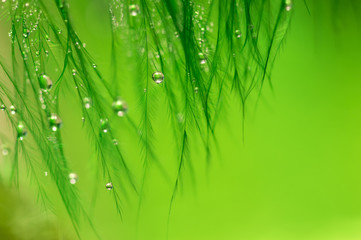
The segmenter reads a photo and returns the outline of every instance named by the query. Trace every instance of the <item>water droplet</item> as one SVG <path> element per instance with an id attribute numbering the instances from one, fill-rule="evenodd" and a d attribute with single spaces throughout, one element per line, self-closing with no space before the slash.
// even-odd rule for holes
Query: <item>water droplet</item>
<path id="1" fill-rule="evenodd" d="M 74 77 L 77 73 L 76 69 L 72 69 L 72 74 Z"/>
<path id="2" fill-rule="evenodd" d="M 198 93 L 199 89 L 198 87 L 195 87 L 194 90 L 195 93 Z"/>
<path id="3" fill-rule="evenodd" d="M 241 38 L 242 35 L 240 30 L 236 29 L 238 30 L 235 30 L 235 34 L 236 38 Z"/>
<path id="4" fill-rule="evenodd" d="M 50 90 L 53 84 L 52 83 L 52 82 L 48 75 L 42 74 L 39 79 L 39 82 L 40 88 L 46 91 L 46 90 Z"/>
<path id="5" fill-rule="evenodd" d="M 115 112 L 116 112 L 119 117 L 122 117 L 127 113 L 128 109 L 127 103 L 122 99 L 119 97 L 118 96 L 114 102 L 113 101 L 112 107 Z"/>
<path id="6" fill-rule="evenodd" d="M 46 170 L 44 173 L 45 176 L 48 176 L 48 172 Z"/>
<path id="7" fill-rule="evenodd" d="M 3 104 L 0 105 L 0 110 L 4 111 L 6 108 L 7 107 Z"/>
<path id="8" fill-rule="evenodd" d="M 107 133 L 108 132 L 109 124 L 108 119 L 100 119 L 101 128 L 104 133 Z"/>
<path id="9" fill-rule="evenodd" d="M 291 10 L 293 5 L 292 0 L 285 0 L 285 7 L 286 11 L 290 11 Z"/>
<path id="10" fill-rule="evenodd" d="M 78 179 L 78 175 L 75 173 L 70 173 L 69 176 L 69 180 L 71 184 L 73 184 L 77 183 Z"/>
<path id="11" fill-rule="evenodd" d="M 49 123 L 51 130 L 55 132 L 56 131 L 62 126 L 62 120 L 56 115 L 58 114 L 52 113 L 48 119 L 49 121 Z"/>
<path id="12" fill-rule="evenodd" d="M 201 52 L 199 52 L 198 55 L 200 60 L 200 64 L 202 65 L 206 63 L 207 60 L 206 59 L 203 53 Z"/>
<path id="13" fill-rule="evenodd" d="M 85 108 L 88 109 L 92 106 L 92 103 L 90 98 L 86 97 L 83 99 L 83 100 Z"/>
<path id="14" fill-rule="evenodd" d="M 116 139 L 114 139 L 112 140 L 114 145 L 118 145 L 118 140 Z"/>
<path id="15" fill-rule="evenodd" d="M 178 121 L 179 123 L 183 123 L 184 121 L 184 115 L 182 113 L 178 113 L 177 115 Z"/>
<path id="16" fill-rule="evenodd" d="M 12 115 L 16 114 L 17 110 L 16 110 L 15 106 L 11 105 L 10 108 L 10 112 Z"/>
<path id="17" fill-rule="evenodd" d="M 157 71 L 152 74 L 152 79 L 153 77 L 154 82 L 158 84 L 163 82 L 164 80 L 164 74 L 161 72 Z"/>
<path id="18" fill-rule="evenodd" d="M 26 38 L 29 36 L 30 32 L 30 30 L 24 27 L 23 30 L 23 37 Z"/>
<path id="19" fill-rule="evenodd" d="M 129 9 L 131 17 L 132 16 L 137 16 L 139 12 L 139 6 L 135 4 L 131 4 L 130 6 L 129 4 Z"/>
<path id="20" fill-rule="evenodd" d="M 97 65 L 96 64 L 92 64 L 93 69 L 94 68 L 97 68 Z"/>
<path id="21" fill-rule="evenodd" d="M 2 145 L 2 154 L 3 156 L 7 156 L 9 153 L 9 149 L 6 145 Z"/>
<path id="22" fill-rule="evenodd" d="M 23 136 L 24 138 L 27 134 L 27 131 L 26 131 L 24 123 L 21 121 L 20 120 L 17 126 L 17 135 L 18 139 L 23 140 Z"/>
<path id="23" fill-rule="evenodd" d="M 113 189 L 113 184 L 110 182 L 109 181 L 106 185 L 106 189 L 110 191 L 111 190 Z"/>

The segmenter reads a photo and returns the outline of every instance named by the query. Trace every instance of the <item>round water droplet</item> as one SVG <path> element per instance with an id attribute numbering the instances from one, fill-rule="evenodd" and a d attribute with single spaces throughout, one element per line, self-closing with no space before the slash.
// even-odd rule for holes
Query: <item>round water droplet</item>
<path id="1" fill-rule="evenodd" d="M 118 145 L 118 140 L 117 139 L 113 139 L 112 141 L 114 145 Z"/>
<path id="2" fill-rule="evenodd" d="M 113 101 L 112 107 L 115 112 L 116 112 L 119 117 L 122 117 L 127 113 L 128 109 L 127 103 L 122 99 L 119 97 L 118 96 L 114 102 Z"/>
<path id="3" fill-rule="evenodd" d="M 72 69 L 72 74 L 74 77 L 77 73 L 76 69 Z"/>
<path id="4" fill-rule="evenodd" d="M 184 123 L 184 115 L 182 113 L 178 113 L 177 116 L 179 124 L 180 123 Z"/>
<path id="5" fill-rule="evenodd" d="M 132 16 L 137 16 L 139 12 L 139 6 L 135 4 L 131 4 L 130 6 L 129 4 L 129 9 L 131 17 Z"/>
<path id="6" fill-rule="evenodd" d="M 86 96 L 83 100 L 85 108 L 87 109 L 91 108 L 92 104 L 91 99 L 87 97 Z"/>
<path id="7" fill-rule="evenodd" d="M 50 90 L 52 86 L 52 82 L 50 78 L 48 78 L 50 77 L 44 74 L 42 74 L 39 79 L 39 82 L 40 88 L 46 91 L 46 90 Z"/>
<path id="8" fill-rule="evenodd" d="M 108 119 L 100 119 L 100 123 L 102 131 L 105 133 L 109 132 L 108 131 L 109 125 Z"/>
<path id="9" fill-rule="evenodd" d="M 49 121 L 49 123 L 51 130 L 55 132 L 56 131 L 62 126 L 62 120 L 56 115 L 58 114 L 52 113 L 48 119 Z"/>
<path id="10" fill-rule="evenodd" d="M 0 105 L 0 110 L 4 111 L 6 108 L 7 107 L 3 104 Z"/>
<path id="11" fill-rule="evenodd" d="M 2 145 L 2 154 L 3 156 L 7 156 L 9 153 L 9 149 L 6 145 Z"/>
<path id="12" fill-rule="evenodd" d="M 111 190 L 113 189 L 113 184 L 110 182 L 109 181 L 106 185 L 106 189 L 110 191 Z"/>
<path id="13" fill-rule="evenodd" d="M 206 59 L 205 55 L 201 52 L 199 53 L 198 54 L 200 60 L 200 64 L 202 65 L 205 64 L 207 60 Z"/>
<path id="14" fill-rule="evenodd" d="M 163 82 L 164 80 L 164 74 L 161 72 L 157 71 L 153 73 L 152 76 L 153 81 L 158 84 Z"/>
<path id="15" fill-rule="evenodd" d="M 26 38 L 28 37 L 30 33 L 29 29 L 25 28 L 23 28 L 23 37 Z"/>
<path id="16" fill-rule="evenodd" d="M 198 93 L 199 89 L 198 87 L 195 87 L 194 90 L 195 93 Z"/>
<path id="17" fill-rule="evenodd" d="M 242 35 L 240 30 L 236 29 L 238 30 L 235 30 L 235 34 L 236 38 L 241 38 Z"/>
<path id="18" fill-rule="evenodd" d="M 17 126 L 17 135 L 18 139 L 23 140 L 23 136 L 24 138 L 27 134 L 27 129 L 26 131 L 25 126 L 23 122 L 21 121 L 20 120 Z"/>
<path id="19" fill-rule="evenodd" d="M 76 184 L 78 180 L 78 175 L 75 173 L 70 173 L 68 177 L 69 177 L 69 180 L 71 184 Z"/>
<path id="20" fill-rule="evenodd" d="M 97 68 L 97 65 L 96 64 L 92 64 L 93 69 L 94 68 Z"/>
<path id="21" fill-rule="evenodd" d="M 285 7 L 286 11 L 290 11 L 291 10 L 293 5 L 292 0 L 285 0 Z"/>
<path id="22" fill-rule="evenodd" d="M 10 112 L 12 115 L 16 114 L 16 110 L 17 111 L 15 107 L 16 106 L 11 105 L 10 108 Z"/>

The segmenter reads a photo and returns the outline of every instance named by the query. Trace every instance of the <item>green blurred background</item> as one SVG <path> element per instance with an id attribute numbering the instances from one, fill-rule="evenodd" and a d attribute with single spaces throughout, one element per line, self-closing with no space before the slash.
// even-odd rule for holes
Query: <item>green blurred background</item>
<path id="1" fill-rule="evenodd" d="M 241 122 L 242 118 L 238 100 L 233 95 L 229 100 L 229 104 L 218 114 L 224 114 L 216 130 L 220 151 L 213 151 L 210 167 L 197 169 L 197 182 L 193 185 L 185 172 L 181 189 L 175 198 L 169 224 L 169 239 L 176 240 L 186 239 L 231 240 L 352 240 L 361 239 L 361 49 L 360 19 L 349 2 L 335 9 L 332 1 L 309 2 L 310 15 L 302 1 L 295 1 L 293 17 L 287 38 L 275 63 L 271 78 L 273 89 L 266 85 L 259 103 L 247 106 L 244 143 L 242 139 Z M 167 219 L 170 195 L 159 176 L 153 175 L 147 186 L 147 197 L 144 201 L 137 230 L 134 209 L 125 207 L 122 222 L 114 209 L 113 199 L 109 192 L 104 192 L 104 184 L 99 184 L 95 208 L 89 214 L 101 239 L 166 239 Z M 27 219 L 49 219 L 59 239 L 75 239 L 74 231 L 61 202 L 53 202 L 56 218 L 41 214 L 42 210 L 33 201 L 32 192 L 28 190 L 19 197 L 17 193 L 1 195 L 0 225 L 22 232 L 26 239 L 33 239 L 26 234 L 29 230 L 44 232 L 43 228 L 32 226 Z M 93 0 L 72 0 L 71 9 L 78 34 L 87 43 L 87 48 L 103 71 L 109 71 L 110 49 L 110 29 L 106 24 L 105 5 Z M 88 161 L 93 158 L 80 122 L 64 127 L 64 148 L 77 173 L 82 176 L 86 175 Z M 23 217 L 10 222 L 11 214 L 5 214 L 6 207 L 10 205 L 14 212 L 23 204 L 7 201 L 11 196 L 27 203 L 35 211 L 19 210 Z M 78 181 L 86 205 L 92 201 L 86 197 L 94 187 L 92 180 L 84 177 Z M 69 96 L 68 118 L 81 118 L 80 112 L 70 107 L 71 97 Z M 87 226 L 81 230 L 85 240 L 95 238 Z M 197 161 L 198 156 L 194 155 L 191 160 Z M 0 239 L 18 239 L 7 236 Z M 47 236 L 36 239 L 53 239 Z"/>

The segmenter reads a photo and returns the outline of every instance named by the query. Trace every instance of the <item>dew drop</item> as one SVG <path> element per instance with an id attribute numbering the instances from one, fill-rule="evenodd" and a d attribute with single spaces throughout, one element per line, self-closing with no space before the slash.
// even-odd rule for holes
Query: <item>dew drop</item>
<path id="1" fill-rule="evenodd" d="M 26 28 L 23 28 L 23 36 L 24 38 L 28 38 L 29 34 L 30 34 L 30 30 Z"/>
<path id="2" fill-rule="evenodd" d="M 238 30 L 235 30 L 235 34 L 236 38 L 241 38 L 242 35 L 240 30 L 236 29 Z"/>
<path id="3" fill-rule="evenodd" d="M 72 69 L 72 74 L 74 77 L 77 73 L 76 69 Z"/>
<path id="4" fill-rule="evenodd" d="M 70 173 L 68 177 L 69 177 L 69 180 L 71 184 L 76 184 L 78 180 L 78 175 L 75 173 Z"/>
<path id="5" fill-rule="evenodd" d="M 56 132 L 62 125 L 62 121 L 58 116 L 57 114 L 53 113 L 52 113 L 49 118 L 48 117 L 50 127 L 52 131 Z"/>
<path id="6" fill-rule="evenodd" d="M 100 123 L 102 131 L 105 133 L 109 132 L 108 131 L 109 125 L 108 119 L 100 119 Z"/>
<path id="7" fill-rule="evenodd" d="M 91 99 L 87 97 L 86 96 L 83 100 L 84 104 L 84 107 L 87 109 L 91 108 L 92 104 Z"/>
<path id="8" fill-rule="evenodd" d="M 113 101 L 112 107 L 113 109 L 119 117 L 122 117 L 127 113 L 128 109 L 127 103 L 125 101 L 119 97 L 118 96 L 114 102 Z"/>
<path id="9" fill-rule="evenodd" d="M 184 123 L 184 115 L 182 113 L 178 113 L 177 116 L 178 122 L 180 123 Z"/>
<path id="10" fill-rule="evenodd" d="M 3 104 L 0 105 L 0 110 L 4 111 L 6 108 L 7 107 Z"/>
<path id="11" fill-rule="evenodd" d="M 292 0 L 285 0 L 285 7 L 286 11 L 290 11 L 292 8 L 292 4 L 293 6 Z"/>
<path id="12" fill-rule="evenodd" d="M 53 84 L 49 76 L 48 76 L 44 74 L 42 74 L 39 79 L 39 84 L 41 89 L 45 90 L 43 91 L 50 90 Z"/>
<path id="13" fill-rule="evenodd" d="M 202 65 L 206 63 L 206 59 L 203 53 L 201 52 L 199 52 L 198 55 L 200 60 L 200 64 Z"/>
<path id="14" fill-rule="evenodd" d="M 113 184 L 110 182 L 108 182 L 105 186 L 108 191 L 109 189 L 109 191 L 113 189 Z"/>
<path id="15" fill-rule="evenodd" d="M 195 93 L 198 93 L 199 89 L 198 87 L 195 87 L 194 90 Z"/>
<path id="16" fill-rule="evenodd" d="M 10 112 L 12 115 L 16 114 L 17 111 L 14 105 L 11 105 L 10 108 Z"/>
<path id="17" fill-rule="evenodd" d="M 130 6 L 129 4 L 129 9 L 131 17 L 132 16 L 137 16 L 139 12 L 139 6 L 135 4 L 131 4 Z"/>
<path id="18" fill-rule="evenodd" d="M 2 148 L 2 154 L 3 156 L 7 156 L 9 153 L 9 148 L 5 145 L 3 145 Z"/>
<path id="19" fill-rule="evenodd" d="M 153 81 L 158 84 L 163 82 L 164 80 L 164 74 L 161 72 L 157 71 L 153 73 L 152 76 Z"/>
<path id="20" fill-rule="evenodd" d="M 26 131 L 25 126 L 23 122 L 21 121 L 20 120 L 17 126 L 17 136 L 19 140 L 23 140 L 23 136 L 24 138 L 27 134 L 27 129 Z"/>

